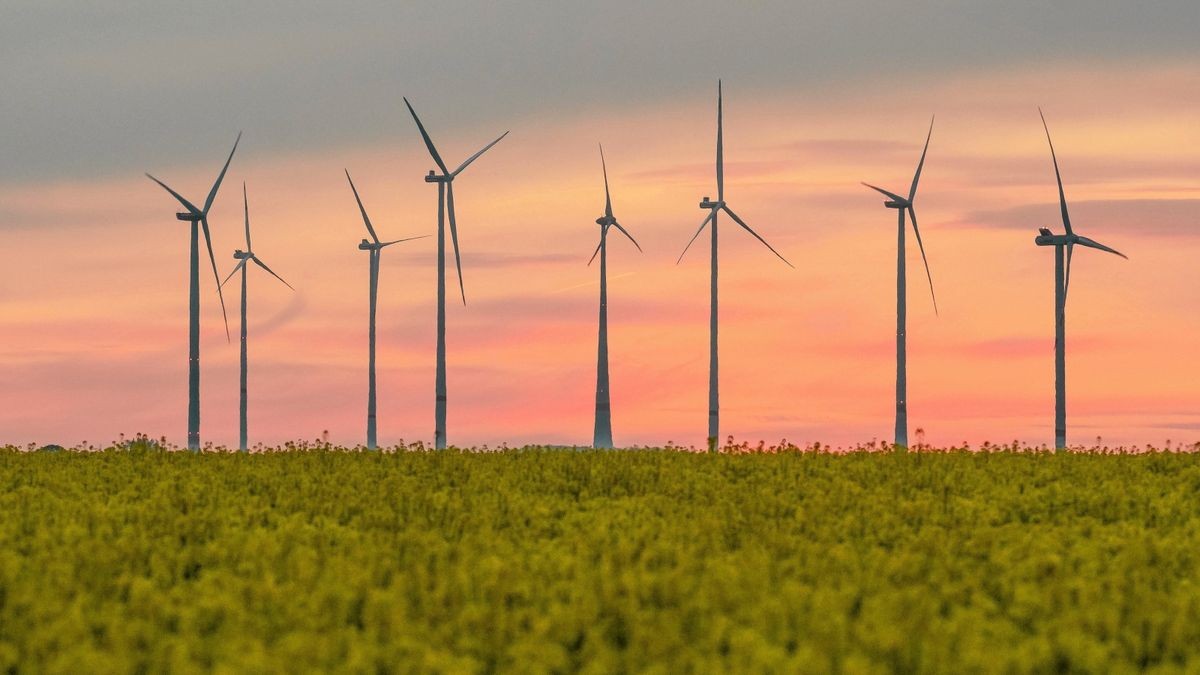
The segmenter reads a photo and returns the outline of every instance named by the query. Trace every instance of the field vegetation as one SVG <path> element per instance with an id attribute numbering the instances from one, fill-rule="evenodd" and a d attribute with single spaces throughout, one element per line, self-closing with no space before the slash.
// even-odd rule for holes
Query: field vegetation
<path id="1" fill-rule="evenodd" d="M 313 443 L 248 454 L 167 452 L 143 440 L 96 452 L 0 450 L 0 671 L 35 672 L 619 672 L 1200 672 L 1200 454 L 1154 451 L 1049 453 L 1011 447 L 910 453 L 734 447 L 718 456 L 664 449 L 607 452 L 530 449 L 487 452 L 347 451 Z"/>

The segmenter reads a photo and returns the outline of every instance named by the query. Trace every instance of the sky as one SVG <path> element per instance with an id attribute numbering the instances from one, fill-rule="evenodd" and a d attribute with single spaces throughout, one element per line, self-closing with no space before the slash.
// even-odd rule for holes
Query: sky
<path id="1" fill-rule="evenodd" d="M 240 130 L 245 134 L 210 216 L 222 277 L 243 245 L 241 187 L 247 185 L 256 253 L 297 289 L 293 292 L 263 273 L 250 276 L 250 437 L 267 444 L 322 436 L 343 444 L 362 443 L 365 435 L 368 259 L 356 246 L 365 233 L 343 172 L 349 168 L 382 238 L 436 234 L 436 189 L 421 178 L 433 165 L 402 102 L 407 95 L 451 166 L 506 130 L 511 133 L 455 181 L 466 302 L 448 305 L 449 441 L 457 445 L 588 444 L 592 434 L 599 269 L 588 265 L 604 204 L 597 143 L 604 143 L 616 214 L 645 252 L 616 237 L 609 248 L 609 321 L 614 439 L 619 445 L 703 445 L 707 419 L 708 239 L 675 262 L 704 215 L 697 202 L 714 192 L 716 79 L 724 80 L 727 202 L 796 267 L 788 268 L 742 230 L 720 224 L 722 433 L 738 441 L 844 444 L 890 439 L 894 419 L 896 215 L 859 181 L 906 191 L 932 114 L 936 119 L 916 207 L 941 311 L 935 315 L 910 229 L 907 248 L 910 436 L 932 444 L 1053 441 L 1053 252 L 1032 243 L 1039 227 L 1061 230 L 1053 169 L 1037 109 L 1042 106 L 1054 137 L 1075 229 L 1130 256 L 1077 250 L 1067 311 L 1069 441 L 1076 444 L 1190 443 L 1200 439 L 1200 265 L 1200 124 L 1200 8 L 1191 2 L 1107 3 L 631 2 L 267 3 L 4 3 L 0 13 L 0 248 L 0 429 L 5 443 L 101 443 L 138 432 L 186 441 L 188 226 L 174 219 L 175 201 L 143 175 L 148 170 L 195 201 L 202 201 Z M 382 254 L 379 319 L 379 442 L 432 440 L 437 243 L 428 238 L 393 246 Z M 225 293 L 233 341 L 227 341 L 212 275 L 202 277 L 202 440 L 235 445 L 238 401 L 237 288 Z"/>

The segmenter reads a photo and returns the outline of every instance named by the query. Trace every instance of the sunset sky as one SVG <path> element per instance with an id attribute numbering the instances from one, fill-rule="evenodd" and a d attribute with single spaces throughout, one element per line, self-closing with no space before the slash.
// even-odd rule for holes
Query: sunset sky
<path id="1" fill-rule="evenodd" d="M 142 174 L 149 171 L 201 203 L 240 129 L 245 135 L 210 217 L 222 278 L 242 240 L 240 190 L 246 181 L 256 253 L 298 290 L 291 291 L 261 273 L 250 280 L 250 438 L 268 444 L 328 434 L 336 443 L 361 443 L 365 432 L 368 258 L 355 247 L 365 233 L 342 169 L 348 168 L 383 239 L 436 233 L 436 187 L 421 180 L 432 164 L 400 97 L 409 97 L 451 167 L 505 130 L 509 136 L 458 178 L 456 196 L 467 304 L 448 304 L 449 440 L 453 445 L 591 442 L 599 268 L 588 266 L 604 204 L 597 142 L 605 144 L 616 215 L 646 250 L 614 237 L 609 250 L 609 314 L 614 440 L 618 445 L 703 444 L 706 424 L 708 276 L 706 239 L 675 261 L 704 216 L 697 202 L 714 192 L 716 79 L 724 78 L 727 201 L 797 268 L 790 270 L 744 232 L 721 224 L 721 434 L 748 441 L 847 444 L 891 437 L 894 407 L 895 216 L 860 180 L 906 192 L 932 113 L 938 115 L 916 205 L 941 310 L 935 317 L 912 236 L 909 240 L 909 418 L 928 443 L 1053 442 L 1053 251 L 1033 245 L 1038 226 L 1061 231 L 1053 169 L 1037 109 L 1041 105 L 1054 135 L 1075 230 L 1127 253 L 1129 261 L 1087 249 L 1076 252 L 1067 314 L 1069 442 L 1138 444 L 1200 441 L 1200 8 L 1186 0 L 1101 8 L 1083 0 L 1049 3 L 717 2 L 480 2 L 334 3 L 33 3 L 4 9 L 0 39 L 0 396 L 0 442 L 97 443 L 140 432 L 186 442 L 188 224 L 174 220 L 175 202 Z M 382 254 L 379 321 L 380 444 L 433 439 L 436 243 L 433 237 L 391 247 Z M 227 343 L 211 275 L 202 270 L 202 440 L 226 445 L 237 442 L 237 288 L 225 293 L 233 341 Z"/>

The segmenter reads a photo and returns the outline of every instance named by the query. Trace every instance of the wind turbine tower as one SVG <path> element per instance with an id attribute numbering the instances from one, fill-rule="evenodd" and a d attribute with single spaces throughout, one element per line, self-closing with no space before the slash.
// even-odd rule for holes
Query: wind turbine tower
<path id="1" fill-rule="evenodd" d="M 207 217 L 242 135 L 240 131 L 228 158 L 209 192 L 202 209 L 197 207 L 159 179 L 148 173 L 146 175 L 173 196 L 186 210 L 175 214 L 178 220 L 190 223 L 189 326 L 188 426 L 187 438 L 189 450 L 196 451 L 200 449 L 200 412 L 199 327 L 199 230 L 203 231 L 225 323 L 226 334 L 229 339 L 228 325 L 219 276 L 212 247 L 210 230 Z"/>
<path id="2" fill-rule="evenodd" d="M 615 227 L 623 234 L 641 251 L 640 245 L 636 241 L 614 217 L 602 145 L 600 150 L 605 187 L 605 214 L 595 221 L 600 227 L 600 241 L 588 264 L 595 260 L 597 253 L 600 257 L 600 290 L 597 380 L 593 448 L 612 448 L 611 405 L 609 387 L 609 369 L 607 311 L 607 251 L 606 240 L 609 227 Z"/>
<path id="3" fill-rule="evenodd" d="M 370 239 L 363 238 L 357 248 L 369 252 L 369 340 L 367 418 L 367 448 L 374 451 L 377 447 L 377 410 L 376 387 L 376 321 L 380 256 L 383 248 L 401 242 L 424 238 L 428 235 L 385 242 L 381 242 L 376 233 L 364 207 L 358 192 L 347 170 L 346 175 L 362 217 Z"/>
<path id="4" fill-rule="evenodd" d="M 248 449 L 248 424 L 247 420 L 248 402 L 247 304 L 247 263 L 251 261 L 273 276 L 290 289 L 295 290 L 287 282 L 274 272 L 253 253 L 250 232 L 250 222 L 248 212 L 248 201 L 245 183 L 243 185 L 246 250 L 235 249 L 233 256 L 238 262 L 228 277 L 222 282 L 222 286 L 230 280 L 235 273 L 241 272 L 240 340 L 240 387 L 239 410 L 239 450 L 245 453 Z"/>
<path id="5" fill-rule="evenodd" d="M 719 441 L 718 337 L 718 213 L 723 211 L 736 223 L 757 239 L 789 267 L 794 267 L 727 206 L 724 195 L 722 92 L 719 79 L 718 93 L 716 155 L 716 176 L 718 199 L 712 202 L 706 195 L 700 203 L 700 208 L 709 212 L 680 256 L 677 264 L 682 260 L 683 256 L 707 225 L 711 224 L 710 326 L 709 396 L 707 445 L 709 452 L 716 452 Z"/>
<path id="6" fill-rule="evenodd" d="M 438 152 L 424 126 L 406 97 L 405 102 L 426 146 L 440 173 L 431 169 L 425 178 L 426 183 L 436 183 L 438 187 L 438 267 L 437 346 L 435 386 L 435 449 L 446 448 L 446 426 L 447 400 L 445 342 L 445 222 L 448 215 L 450 233 L 454 249 L 455 261 L 463 304 L 466 304 L 463 282 L 455 216 L 453 182 L 463 170 L 507 135 L 507 131 L 468 158 L 454 170 L 450 171 Z"/>
<path id="7" fill-rule="evenodd" d="M 1065 352 L 1065 310 L 1073 249 L 1076 244 L 1110 253 L 1128 259 L 1125 255 L 1109 247 L 1075 233 L 1070 220 L 1061 177 L 1053 145 L 1044 116 L 1039 108 L 1040 114 L 1052 155 L 1058 189 L 1061 217 L 1066 234 L 1056 236 L 1047 228 L 1040 228 L 1034 243 L 1039 246 L 1053 246 L 1055 250 L 1055 445 L 1057 450 L 1066 450 L 1066 383 Z"/>
<path id="8" fill-rule="evenodd" d="M 905 217 L 906 213 L 911 217 L 913 228 L 926 270 L 935 312 L 937 315 L 937 305 L 931 275 L 916 218 L 914 206 L 919 180 L 926 156 L 933 127 L 932 118 L 929 131 L 907 198 L 866 183 L 864 185 L 888 197 L 884 204 L 886 208 L 895 209 L 898 215 L 897 248 L 897 315 L 896 350 L 897 374 L 896 378 L 894 444 L 895 448 L 908 448 L 906 329 L 906 270 Z"/>

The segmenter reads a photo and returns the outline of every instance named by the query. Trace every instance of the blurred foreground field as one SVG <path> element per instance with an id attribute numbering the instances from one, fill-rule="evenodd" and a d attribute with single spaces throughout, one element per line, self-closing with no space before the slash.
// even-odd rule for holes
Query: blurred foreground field
<path id="1" fill-rule="evenodd" d="M 6 672 L 656 672 L 1200 672 L 1200 455 L 1158 453 L 1127 455 L 993 452 L 702 454 L 668 451 L 347 452 L 320 450 L 253 454 L 135 451 L 31 453 L 0 451 L 0 665 Z"/>

